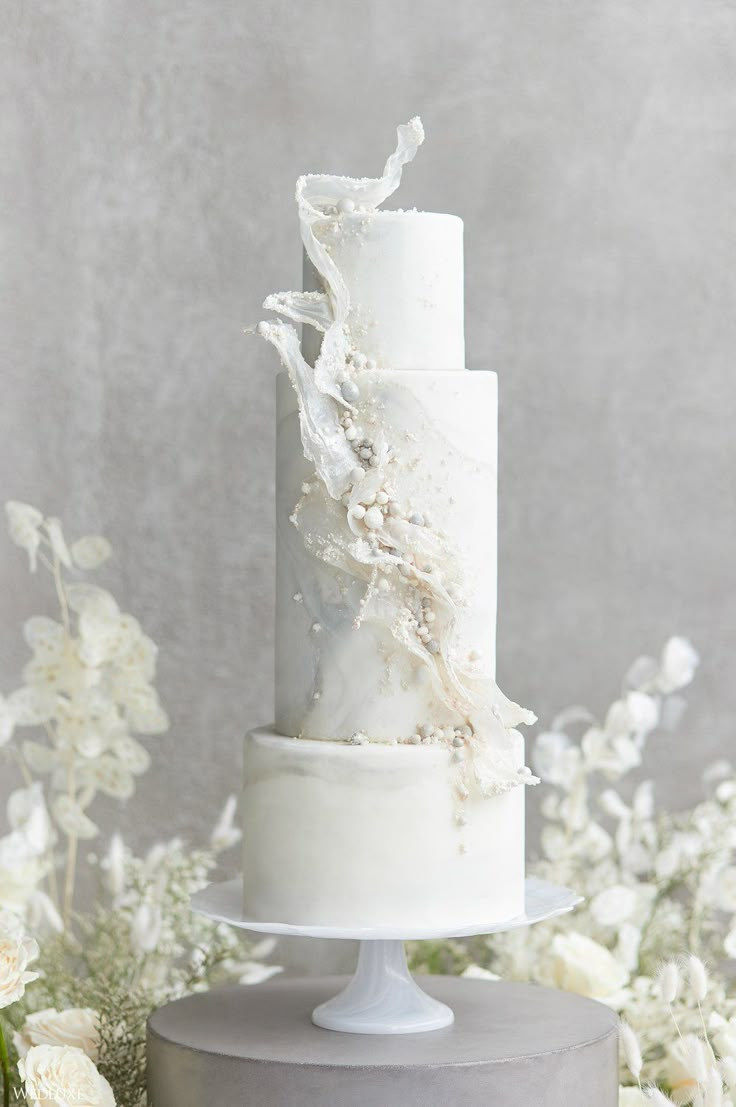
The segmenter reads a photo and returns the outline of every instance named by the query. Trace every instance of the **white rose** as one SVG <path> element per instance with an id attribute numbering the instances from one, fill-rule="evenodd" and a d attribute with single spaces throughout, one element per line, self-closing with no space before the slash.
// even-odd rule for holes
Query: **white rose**
<path id="1" fill-rule="evenodd" d="M 37 973 L 28 971 L 26 967 L 38 957 L 39 949 L 35 940 L 26 935 L 21 921 L 17 916 L 6 911 L 0 911 L 0 1009 L 10 1006 L 24 995 L 26 985 L 39 977 Z"/>
<path id="2" fill-rule="evenodd" d="M 23 1081 L 29 1107 L 115 1107 L 114 1094 L 109 1084 L 86 1054 L 80 1049 L 68 1046 L 39 1045 L 31 1048 L 18 1063 L 18 1070 Z"/>
<path id="3" fill-rule="evenodd" d="M 99 1056 L 99 1015 L 95 1010 L 88 1008 L 72 1008 L 60 1012 L 53 1007 L 29 1015 L 20 1031 L 14 1035 L 14 1045 L 20 1057 L 25 1057 L 32 1047 L 42 1045 L 52 1045 L 71 1046 L 80 1049 L 96 1064 Z"/>
<path id="4" fill-rule="evenodd" d="M 605 947 L 577 931 L 566 934 L 557 934 L 552 941 L 552 968 L 554 983 L 559 988 L 592 998 L 599 999 L 611 998 L 627 984 L 630 975 L 626 970 Z"/>

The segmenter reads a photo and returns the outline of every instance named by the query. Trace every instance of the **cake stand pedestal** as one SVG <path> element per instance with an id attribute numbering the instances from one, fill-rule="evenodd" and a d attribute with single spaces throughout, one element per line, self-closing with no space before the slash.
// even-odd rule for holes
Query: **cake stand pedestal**
<path id="1" fill-rule="evenodd" d="M 534 878 L 528 878 L 525 885 L 525 912 L 515 918 L 491 924 L 482 920 L 469 920 L 446 929 L 435 927 L 355 927 L 256 921 L 245 917 L 242 910 L 242 880 L 235 880 L 211 885 L 193 897 L 192 909 L 211 919 L 249 930 L 281 935 L 360 940 L 360 947 L 357 968 L 354 976 L 338 995 L 314 1009 L 311 1020 L 319 1027 L 335 1031 L 365 1034 L 408 1034 L 437 1030 L 451 1024 L 454 1018 L 452 1009 L 423 991 L 409 973 L 403 946 L 405 940 L 435 939 L 501 932 L 533 924 L 570 911 L 582 900 L 571 890 Z"/>

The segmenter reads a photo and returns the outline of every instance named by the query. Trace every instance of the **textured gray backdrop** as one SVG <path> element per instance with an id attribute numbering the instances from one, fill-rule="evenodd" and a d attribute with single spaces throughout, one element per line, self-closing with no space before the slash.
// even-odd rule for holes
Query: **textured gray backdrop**
<path id="1" fill-rule="evenodd" d="M 299 281 L 300 255 L 292 198 L 296 175 L 308 169 L 373 174 L 393 146 L 395 124 L 421 112 L 428 136 L 397 201 L 461 214 L 466 224 L 468 364 L 498 369 L 502 396 L 499 667 L 502 687 L 545 717 L 573 700 L 604 708 L 629 661 L 673 632 L 688 633 L 703 653 L 702 668 L 681 736 L 656 739 L 650 762 L 673 805 L 695 797 L 703 759 L 729 750 L 736 696 L 733 668 L 735 491 L 736 5 L 732 0 L 430 0 L 226 2 L 222 0 L 4 0 L 2 7 L 2 386 L 0 390 L 0 495 L 28 500 L 62 516 L 72 534 L 100 530 L 112 539 L 118 556 L 102 576 L 161 645 L 160 686 L 174 722 L 170 734 L 153 740 L 159 756 L 122 820 L 135 840 L 165 833 L 202 834 L 239 775 L 240 731 L 269 719 L 272 693 L 272 461 L 274 360 L 263 345 L 242 335 L 265 294 Z M 13 688 L 24 654 L 18 624 L 50 601 L 28 577 L 22 553 L 0 538 L 0 691 Z"/>

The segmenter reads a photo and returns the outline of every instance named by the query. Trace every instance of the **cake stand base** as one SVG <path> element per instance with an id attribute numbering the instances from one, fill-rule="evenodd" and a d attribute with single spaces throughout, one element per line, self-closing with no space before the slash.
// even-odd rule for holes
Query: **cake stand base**
<path id="1" fill-rule="evenodd" d="M 376 1036 L 324 1033 L 310 1022 L 310 1014 L 348 983 L 347 977 L 284 979 L 249 987 L 230 987 L 191 996 L 163 1007 L 150 1018 L 148 1034 L 148 1077 L 150 1102 L 157 1107 L 199 1107 L 203 1104 L 228 1104 L 240 1107 L 444 1107 L 450 1104 L 479 1107 L 616 1107 L 618 1082 L 617 1021 L 614 1013 L 602 1005 L 577 996 L 531 985 L 437 976 L 420 978 L 421 987 L 432 1000 L 455 1011 L 455 1024 L 429 1033 Z"/>
<path id="2" fill-rule="evenodd" d="M 337 996 L 317 1007 L 312 1013 L 312 1022 L 325 1029 L 352 1033 L 379 1034 L 415 1033 L 440 1029 L 453 1023 L 454 1013 L 448 1006 L 426 994 L 417 984 L 408 971 L 403 942 L 396 940 L 361 941 L 356 972 L 347 985 Z"/>

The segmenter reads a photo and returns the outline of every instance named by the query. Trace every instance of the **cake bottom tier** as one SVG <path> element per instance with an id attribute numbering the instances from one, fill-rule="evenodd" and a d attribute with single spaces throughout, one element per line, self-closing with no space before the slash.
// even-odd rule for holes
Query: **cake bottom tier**
<path id="1" fill-rule="evenodd" d="M 460 803 L 455 787 L 456 769 L 449 751 L 442 746 L 365 744 L 359 745 L 285 737 L 261 728 L 246 735 L 244 757 L 243 824 L 244 912 L 253 921 L 344 927 L 435 927 L 443 929 L 496 925 L 524 912 L 524 787 L 520 786 L 501 796 L 486 799 L 475 789 Z M 524 761 L 520 742 L 519 763 Z"/>

